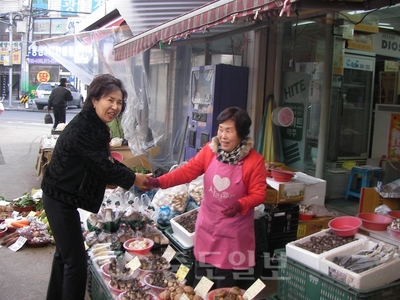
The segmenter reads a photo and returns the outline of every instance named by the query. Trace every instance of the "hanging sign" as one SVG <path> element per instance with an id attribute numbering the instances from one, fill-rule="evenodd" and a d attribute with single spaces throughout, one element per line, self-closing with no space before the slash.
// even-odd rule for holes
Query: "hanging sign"
<path id="1" fill-rule="evenodd" d="M 37 80 L 42 83 L 47 82 L 50 80 L 50 74 L 46 71 L 41 71 L 39 72 L 38 72 L 37 76 Z"/>

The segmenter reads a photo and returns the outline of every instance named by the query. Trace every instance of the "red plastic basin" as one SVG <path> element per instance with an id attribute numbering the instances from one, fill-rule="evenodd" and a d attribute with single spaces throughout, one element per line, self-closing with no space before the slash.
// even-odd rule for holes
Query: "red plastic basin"
<path id="1" fill-rule="evenodd" d="M 276 181 L 281 182 L 290 182 L 294 175 L 294 172 L 283 170 L 276 169 L 272 169 L 271 171 L 273 179 Z"/>
<path id="2" fill-rule="evenodd" d="M 378 231 L 385 231 L 390 224 L 392 223 L 393 219 L 390 217 L 374 213 L 360 213 L 356 215 L 356 216 L 362 220 L 362 226 L 366 229 Z"/>
<path id="3" fill-rule="evenodd" d="M 387 213 L 389 216 L 398 219 L 396 218 L 400 218 L 400 210 L 393 210 Z"/>
<path id="4" fill-rule="evenodd" d="M 338 236 L 344 237 L 351 236 L 355 235 L 358 231 L 358 230 L 362 223 L 362 220 L 357 217 L 349 216 L 340 216 L 342 217 L 337 217 L 329 221 L 328 225 L 334 233 Z"/>

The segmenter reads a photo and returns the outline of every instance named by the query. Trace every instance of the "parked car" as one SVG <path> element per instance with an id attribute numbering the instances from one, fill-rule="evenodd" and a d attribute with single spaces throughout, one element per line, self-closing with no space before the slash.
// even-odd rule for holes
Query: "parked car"
<path id="1" fill-rule="evenodd" d="M 59 83 L 60 82 L 45 82 L 47 83 L 42 83 L 37 87 L 34 101 L 36 105 L 39 110 L 43 110 L 45 106 L 49 105 L 48 104 L 48 99 L 52 90 L 57 87 L 58 87 Z M 72 101 L 68 102 L 68 106 L 75 106 L 80 109 L 83 103 L 84 99 L 82 95 L 75 87 L 68 83 L 67 87 L 71 92 L 73 97 Z"/>

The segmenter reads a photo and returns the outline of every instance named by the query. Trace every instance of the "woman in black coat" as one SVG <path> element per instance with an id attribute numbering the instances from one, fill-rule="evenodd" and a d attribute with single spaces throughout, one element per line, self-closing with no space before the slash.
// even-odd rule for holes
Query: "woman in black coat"
<path id="1" fill-rule="evenodd" d="M 58 138 L 50 163 L 45 167 L 41 187 L 43 191 L 43 203 L 56 244 L 50 280 L 47 295 L 47 300 L 79 300 L 85 297 L 87 271 L 87 260 L 82 233 L 79 213 L 76 208 L 81 208 L 94 213 L 98 212 L 104 197 L 105 188 L 107 184 L 116 185 L 128 190 L 133 184 L 142 189 L 146 189 L 147 177 L 142 174 L 136 174 L 130 169 L 121 163 L 111 158 L 109 146 L 110 138 L 110 132 L 106 123 L 110 122 L 120 113 L 123 102 L 127 97 L 127 93 L 121 81 L 109 74 L 103 74 L 95 77 L 89 87 L 87 97 L 81 112 L 70 121 Z"/>

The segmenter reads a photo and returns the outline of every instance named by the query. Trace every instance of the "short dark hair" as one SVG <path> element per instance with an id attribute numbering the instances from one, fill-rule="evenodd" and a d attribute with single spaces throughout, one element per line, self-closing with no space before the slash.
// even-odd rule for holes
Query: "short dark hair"
<path id="1" fill-rule="evenodd" d="M 60 81 L 60 85 L 65 85 L 63 84 L 68 83 L 68 80 L 65 78 L 61 78 Z"/>
<path id="2" fill-rule="evenodd" d="M 222 111 L 218 116 L 216 120 L 217 120 L 217 124 L 218 126 L 222 123 L 230 119 L 231 120 L 235 122 L 235 128 L 240 139 L 242 140 L 248 136 L 250 132 L 250 127 L 252 123 L 252 122 L 247 112 L 243 109 L 239 107 L 229 107 Z"/>
<path id="3" fill-rule="evenodd" d="M 114 91 L 120 90 L 122 94 L 122 100 L 125 101 L 127 97 L 127 92 L 121 80 L 109 74 L 101 74 L 96 76 L 95 76 L 88 89 L 87 96 L 84 103 L 82 110 L 87 110 L 94 109 L 93 102 L 92 104 L 92 99 L 100 100 L 104 96 L 105 96 Z"/>

